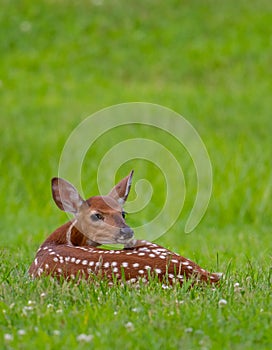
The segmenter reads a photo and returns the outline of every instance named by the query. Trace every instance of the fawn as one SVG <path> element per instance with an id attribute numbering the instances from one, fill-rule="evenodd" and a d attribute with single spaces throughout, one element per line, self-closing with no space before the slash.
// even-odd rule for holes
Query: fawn
<path id="1" fill-rule="evenodd" d="M 83 278 L 92 280 L 97 276 L 108 278 L 110 286 L 114 280 L 130 283 L 141 281 L 147 282 L 150 277 L 156 276 L 159 280 L 170 284 L 175 283 L 182 284 L 184 280 L 191 278 L 196 282 L 217 283 L 220 279 L 220 273 L 210 273 L 191 261 L 163 247 L 145 240 L 136 240 L 132 229 L 126 224 L 123 206 L 129 194 L 133 172 L 132 170 L 129 175 L 120 181 L 110 192 L 107 196 L 95 196 L 83 201 L 75 187 L 68 182 L 60 178 L 52 178 L 52 192 L 54 201 L 60 209 L 73 214 L 75 218 L 54 231 L 39 248 L 32 264 L 29 269 L 29 273 L 33 278 L 43 275 L 49 275 L 67 279 Z M 120 243 L 124 244 L 124 249 L 114 250 L 99 249 L 98 245 Z"/>

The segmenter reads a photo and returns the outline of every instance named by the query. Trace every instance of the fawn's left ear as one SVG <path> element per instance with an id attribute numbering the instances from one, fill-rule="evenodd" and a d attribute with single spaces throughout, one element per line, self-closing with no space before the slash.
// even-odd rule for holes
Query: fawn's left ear
<path id="1" fill-rule="evenodd" d="M 132 178 L 134 171 L 132 170 L 128 176 L 123 179 L 114 187 L 113 188 L 108 195 L 119 202 L 119 204 L 123 205 L 127 199 L 128 196 L 130 191 L 131 186 Z"/>

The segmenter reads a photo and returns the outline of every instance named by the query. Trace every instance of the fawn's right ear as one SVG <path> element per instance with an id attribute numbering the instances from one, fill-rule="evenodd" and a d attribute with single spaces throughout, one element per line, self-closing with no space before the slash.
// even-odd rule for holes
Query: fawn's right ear
<path id="1" fill-rule="evenodd" d="M 69 212 L 73 214 L 77 214 L 79 211 L 79 209 L 85 201 L 83 200 L 78 192 L 74 186 L 65 180 L 64 179 L 55 177 L 51 180 L 52 188 L 52 195 L 55 202 L 60 209 L 66 212 Z"/>

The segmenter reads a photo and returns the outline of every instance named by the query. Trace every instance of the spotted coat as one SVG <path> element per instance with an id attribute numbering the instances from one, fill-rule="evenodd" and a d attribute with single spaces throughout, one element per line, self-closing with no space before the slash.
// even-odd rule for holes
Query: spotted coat
<path id="1" fill-rule="evenodd" d="M 38 250 L 35 258 L 29 270 L 30 275 L 34 278 L 44 275 L 49 275 L 67 279 L 83 278 L 92 280 L 97 277 L 106 277 L 111 285 L 112 281 L 120 280 L 129 283 L 133 283 L 140 280 L 146 282 L 152 277 L 157 276 L 158 280 L 171 284 L 176 282 L 182 284 L 185 279 L 192 278 L 196 281 L 215 283 L 219 281 L 221 275 L 214 273 L 210 273 L 199 266 L 195 263 L 159 245 L 143 240 L 136 241 L 135 247 L 130 249 L 112 250 L 107 250 L 82 244 L 80 236 L 78 234 L 78 240 L 74 240 L 75 245 L 69 245 L 61 239 L 56 243 L 56 236 L 51 235 L 41 246 Z"/>

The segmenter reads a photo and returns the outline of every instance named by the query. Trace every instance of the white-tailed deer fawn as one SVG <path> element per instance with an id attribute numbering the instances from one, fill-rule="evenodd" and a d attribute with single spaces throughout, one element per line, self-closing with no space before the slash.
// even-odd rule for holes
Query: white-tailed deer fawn
<path id="1" fill-rule="evenodd" d="M 154 276 L 167 283 L 182 283 L 185 279 L 192 278 L 196 281 L 215 283 L 219 281 L 220 275 L 216 273 L 210 273 L 191 261 L 159 245 L 143 240 L 135 240 L 133 230 L 125 223 L 123 207 L 129 193 L 133 171 L 129 175 L 118 183 L 107 196 L 98 196 L 92 197 L 87 200 L 83 200 L 77 191 L 71 184 L 60 178 L 53 178 L 52 183 L 52 191 L 54 200 L 60 209 L 74 214 L 75 218 L 62 226 L 52 233 L 39 248 L 35 258 L 29 270 L 29 274 L 33 277 L 44 275 L 49 275 L 67 279 L 83 278 L 91 280 L 98 277 L 108 278 L 110 284 L 114 280 L 131 283 L 141 280 L 145 282 Z M 98 248 L 100 244 L 124 243 L 124 249 L 114 250 L 109 250 Z"/>

